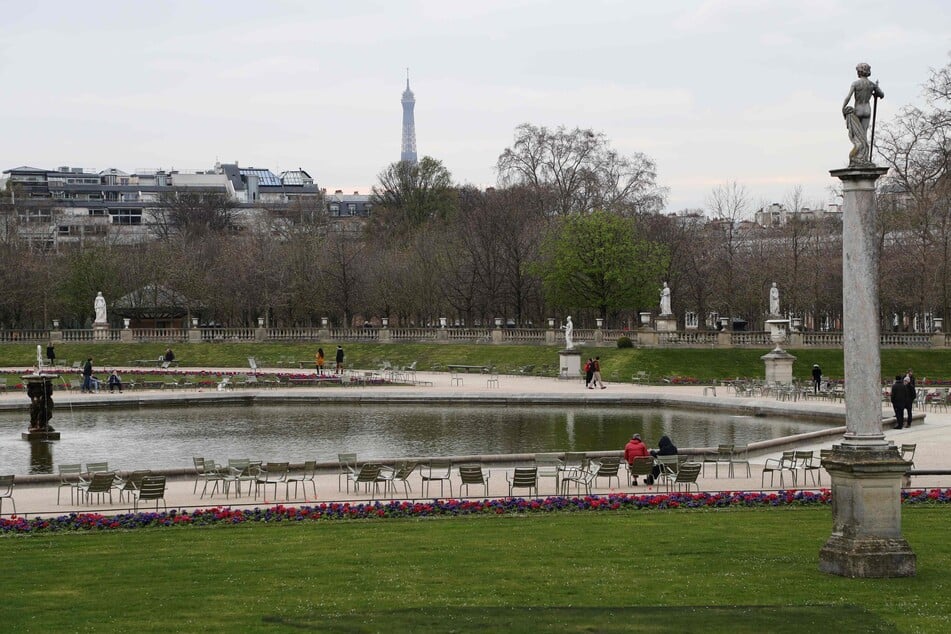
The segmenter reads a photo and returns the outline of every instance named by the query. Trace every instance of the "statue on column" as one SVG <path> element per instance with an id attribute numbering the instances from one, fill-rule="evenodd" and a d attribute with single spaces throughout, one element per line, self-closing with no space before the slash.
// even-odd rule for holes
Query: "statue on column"
<path id="1" fill-rule="evenodd" d="M 103 324 L 107 322 L 107 318 L 106 301 L 101 291 L 97 295 L 94 301 L 95 319 L 95 323 Z"/>
<path id="2" fill-rule="evenodd" d="M 769 294 L 769 309 L 770 315 L 780 315 L 780 300 L 779 291 L 776 283 L 773 281 Z"/>
<path id="3" fill-rule="evenodd" d="M 660 297 L 660 314 L 663 316 L 672 315 L 671 304 L 671 291 L 666 282 L 664 282 Z"/>
<path id="4" fill-rule="evenodd" d="M 858 79 L 852 83 L 848 94 L 844 101 L 842 112 L 845 119 L 849 137 L 853 147 L 849 155 L 849 167 L 865 167 L 874 166 L 871 157 L 871 149 L 874 141 L 875 109 L 878 99 L 884 98 L 884 93 L 879 87 L 877 82 L 872 82 L 869 78 L 871 72 L 870 65 L 866 63 L 859 63 L 856 67 Z M 870 143 L 867 135 L 870 120 L 872 125 L 872 140 Z M 854 98 L 854 106 L 848 104 Z M 873 96 L 876 100 L 870 105 Z"/>

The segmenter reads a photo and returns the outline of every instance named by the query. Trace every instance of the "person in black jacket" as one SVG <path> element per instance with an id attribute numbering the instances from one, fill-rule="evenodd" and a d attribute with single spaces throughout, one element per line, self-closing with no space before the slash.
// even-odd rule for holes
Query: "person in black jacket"
<path id="1" fill-rule="evenodd" d="M 820 366 L 818 364 L 814 364 L 812 370 L 812 376 L 814 387 L 814 393 L 817 394 L 819 393 L 820 389 L 822 374 Z"/>
<path id="2" fill-rule="evenodd" d="M 676 446 L 672 442 L 668 436 L 665 435 L 660 438 L 657 450 L 651 450 L 650 453 L 652 457 L 662 456 L 677 455 L 678 451 Z M 655 465 L 652 470 L 652 474 L 646 478 L 646 483 L 649 485 L 653 484 L 654 480 L 657 479 L 660 473 L 660 466 Z"/>
<path id="3" fill-rule="evenodd" d="M 914 381 L 912 375 L 906 375 L 903 380 L 904 385 L 907 393 L 905 404 L 905 408 L 906 412 L 905 417 L 905 426 L 910 428 L 912 419 L 912 409 L 916 399 L 917 394 Z"/>
<path id="4" fill-rule="evenodd" d="M 908 392 L 906 385 L 903 381 L 901 375 L 896 375 L 895 380 L 891 388 L 891 393 L 890 398 L 895 415 L 896 420 L 895 429 L 903 428 L 904 414 Z"/>
<path id="5" fill-rule="evenodd" d="M 338 345 L 336 352 L 335 358 L 335 362 L 336 366 L 335 369 L 335 373 L 340 374 L 343 372 L 344 352 L 342 346 Z"/>

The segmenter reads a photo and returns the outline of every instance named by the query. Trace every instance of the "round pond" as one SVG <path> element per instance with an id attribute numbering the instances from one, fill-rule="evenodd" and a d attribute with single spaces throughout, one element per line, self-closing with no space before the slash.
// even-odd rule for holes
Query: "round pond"
<path id="1" fill-rule="evenodd" d="M 57 410 L 56 428 L 63 433 L 61 441 L 41 443 L 19 440 L 26 423 L 24 414 L 3 413 L 0 418 L 0 473 L 53 473 L 53 464 L 107 461 L 116 469 L 191 467 L 193 455 L 213 458 L 221 462 L 237 457 L 268 461 L 335 461 L 339 452 L 357 452 L 359 459 L 460 455 L 621 449 L 633 433 L 640 433 L 650 447 L 665 433 L 680 447 L 714 446 L 721 443 L 743 444 L 820 429 L 826 424 L 792 419 L 755 417 L 686 410 L 604 407 L 571 407 L 282 405 L 178 407 L 128 410 Z"/>

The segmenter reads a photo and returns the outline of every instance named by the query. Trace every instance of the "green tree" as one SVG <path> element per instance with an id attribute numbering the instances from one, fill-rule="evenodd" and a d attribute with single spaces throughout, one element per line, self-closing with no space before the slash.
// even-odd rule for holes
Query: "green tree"
<path id="1" fill-rule="evenodd" d="M 661 245 L 640 239 L 637 222 L 633 219 L 599 211 L 588 215 L 574 215 L 563 217 L 543 244 L 544 259 L 539 272 L 542 278 L 546 294 L 551 304 L 564 308 L 594 309 L 603 318 L 607 319 L 608 313 L 635 309 L 655 303 L 656 292 L 669 258 L 667 249 Z"/>

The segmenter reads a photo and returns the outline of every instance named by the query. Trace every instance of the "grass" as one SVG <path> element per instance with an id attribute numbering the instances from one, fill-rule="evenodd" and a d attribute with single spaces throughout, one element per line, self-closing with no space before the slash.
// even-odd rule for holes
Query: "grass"
<path id="1" fill-rule="evenodd" d="M 845 579 L 817 572 L 818 551 L 831 532 L 831 511 L 827 508 L 641 512 L 609 514 L 558 513 L 554 515 L 307 523 L 206 528 L 180 528 L 5 538 L 0 541 L 4 629 L 8 631 L 225 631 L 313 630 L 318 631 L 702 631 L 758 632 L 849 631 L 878 632 L 905 631 L 942 632 L 951 628 L 951 599 L 948 594 L 951 548 L 946 540 L 947 508 L 904 508 L 904 534 L 919 556 L 917 578 L 875 580 Z"/>
<path id="2" fill-rule="evenodd" d="M 533 366 L 531 374 L 554 377 L 559 373 L 557 347 L 448 344 L 397 344 L 345 343 L 346 365 L 358 368 L 376 368 L 385 360 L 396 366 L 417 362 L 419 370 L 444 370 L 448 364 L 494 365 L 503 373 L 515 373 L 528 366 Z M 580 348 L 583 357 L 601 356 L 604 378 L 609 381 L 629 381 L 635 372 L 647 371 L 655 382 L 666 376 L 691 377 L 701 382 L 739 377 L 763 377 L 764 366 L 760 358 L 768 349 L 646 349 Z M 324 347 L 331 368 L 336 343 L 280 343 L 240 344 L 220 343 L 180 344 L 174 346 L 177 359 L 184 367 L 248 367 L 247 357 L 254 356 L 261 366 L 297 370 L 297 361 L 312 362 L 318 346 Z M 149 343 L 133 344 L 114 343 L 98 344 L 57 344 L 57 357 L 70 363 L 92 357 L 97 369 L 131 365 L 135 359 L 157 358 L 166 349 L 166 344 Z M 889 377 L 912 366 L 919 378 L 951 378 L 951 350 L 886 349 L 881 352 L 883 377 Z M 809 381 L 812 364 L 818 362 L 827 376 L 842 378 L 844 374 L 842 351 L 837 349 L 788 350 L 799 359 L 794 368 L 795 377 Z M 0 367 L 33 367 L 36 357 L 36 346 L 28 344 L 5 344 L 0 347 Z M 8 377 L 8 383 L 15 383 L 18 377 Z"/>

